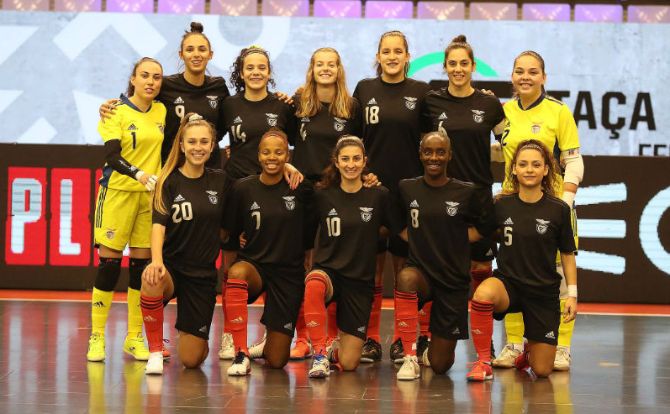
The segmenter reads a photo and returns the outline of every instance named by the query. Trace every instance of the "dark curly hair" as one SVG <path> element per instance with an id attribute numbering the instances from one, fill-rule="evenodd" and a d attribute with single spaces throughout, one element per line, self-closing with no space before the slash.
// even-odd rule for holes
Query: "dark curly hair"
<path id="1" fill-rule="evenodd" d="M 270 77 L 268 80 L 268 84 L 274 88 L 276 87 L 274 79 L 272 77 L 273 70 L 270 61 L 269 53 L 264 49 L 258 46 L 253 45 L 242 49 L 239 55 L 235 60 L 231 69 L 231 74 L 230 79 L 231 83 L 235 88 L 238 93 L 245 89 L 245 85 L 242 74 L 244 63 L 244 59 L 251 54 L 257 53 L 265 56 L 267 60 Z"/>

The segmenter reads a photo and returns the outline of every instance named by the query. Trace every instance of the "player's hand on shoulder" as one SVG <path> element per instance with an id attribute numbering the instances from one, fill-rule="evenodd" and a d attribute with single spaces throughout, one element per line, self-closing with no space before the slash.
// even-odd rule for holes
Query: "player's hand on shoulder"
<path id="1" fill-rule="evenodd" d="M 275 94 L 276 97 L 281 101 L 289 105 L 291 105 L 294 103 L 293 98 L 289 95 L 285 93 L 280 91 L 276 91 Z"/>
<path id="2" fill-rule="evenodd" d="M 305 179 L 302 173 L 290 163 L 286 163 L 284 167 L 284 177 L 289 185 L 290 189 L 295 190 L 300 184 Z"/>
<path id="3" fill-rule="evenodd" d="M 113 114 L 114 114 L 116 106 L 120 104 L 121 101 L 118 99 L 109 99 L 102 104 L 99 108 L 99 113 L 101 121 L 104 123 L 105 119 L 110 119 Z"/>
<path id="4" fill-rule="evenodd" d="M 370 188 L 372 187 L 381 186 L 382 184 L 380 180 L 379 182 L 378 176 L 372 173 L 368 173 L 368 174 L 363 176 L 363 183 L 364 187 Z"/>

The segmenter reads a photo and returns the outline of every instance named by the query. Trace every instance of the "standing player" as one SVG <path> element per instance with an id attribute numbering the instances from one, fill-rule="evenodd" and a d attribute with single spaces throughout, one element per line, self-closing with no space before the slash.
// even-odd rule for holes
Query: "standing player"
<path id="1" fill-rule="evenodd" d="M 281 368 L 288 362 L 293 332 L 304 293 L 304 276 L 305 240 L 310 226 L 307 219 L 312 210 L 308 206 L 312 196 L 312 187 L 306 181 L 293 191 L 283 179 L 284 168 L 289 156 L 287 135 L 277 129 L 272 129 L 262 135 L 258 148 L 258 160 L 262 169 L 261 174 L 238 180 L 234 186 L 230 203 L 225 215 L 224 227 L 233 238 L 245 233 L 246 243 L 238 254 L 238 259 L 229 269 L 225 296 L 225 321 L 227 330 L 232 334 L 236 355 L 227 375 L 238 376 L 248 375 L 251 371 L 247 341 L 248 303 L 253 303 L 262 293 L 266 293 L 264 312 L 261 321 L 266 327 L 268 332 L 262 352 L 267 364 L 274 368 Z"/>
<path id="2" fill-rule="evenodd" d="M 345 370 L 355 370 L 360 361 L 361 350 L 365 341 L 373 297 L 376 242 L 383 226 L 394 231 L 398 230 L 392 216 L 388 190 L 383 187 L 368 188 L 363 186 L 361 176 L 366 164 L 365 150 L 361 140 L 352 136 L 344 136 L 338 140 L 333 153 L 332 163 L 327 169 L 315 195 L 315 209 L 318 219 L 318 235 L 313 267 L 305 279 L 305 296 L 304 313 L 311 341 L 315 352 L 309 374 L 311 378 L 323 378 L 329 375 L 329 356 Z M 337 325 L 340 330 L 339 341 L 334 342 L 328 357 L 326 349 L 326 304 L 331 301 L 337 302 Z"/>
<path id="3" fill-rule="evenodd" d="M 574 198 L 584 173 L 584 166 L 580 151 L 580 146 L 576 124 L 572 114 L 567 105 L 547 95 L 544 89 L 546 78 L 544 59 L 535 51 L 525 51 L 515 59 L 512 77 L 512 83 L 516 93 L 516 98 L 507 102 L 504 106 L 507 123 L 501 141 L 501 147 L 495 147 L 502 153 L 507 169 L 519 143 L 529 137 L 538 140 L 553 152 L 563 171 L 563 176 L 557 171 L 555 181 L 555 194 L 563 199 L 570 207 L 574 209 Z M 511 314 L 504 318 L 508 343 L 498 357 L 492 362 L 495 367 L 511 367 L 515 358 L 523 351 L 523 320 L 520 314 Z M 571 362 L 570 347 L 574 325 L 574 319 L 569 322 L 562 322 L 558 334 L 558 348 L 554 367 L 558 370 L 568 370 Z M 561 285 L 561 307 L 564 308 L 567 297 L 567 287 L 564 281 Z M 576 217 L 573 210 L 573 228 L 576 236 Z M 502 190 L 509 190 L 509 181 L 504 181 Z M 562 274 L 559 257 L 557 257 L 558 272 Z"/>
<path id="4" fill-rule="evenodd" d="M 128 331 L 123 350 L 138 360 L 148 360 L 149 354 L 142 337 L 142 317 L 140 307 L 141 275 L 150 258 L 151 197 L 161 165 L 160 148 L 163 137 L 166 110 L 163 104 L 154 101 L 160 90 L 162 79 L 162 67 L 158 61 L 150 58 L 141 58 L 134 66 L 131 74 L 126 96 L 122 96 L 121 103 L 108 121 L 99 123 L 98 130 L 105 144 L 105 164 L 100 182 L 95 214 L 94 238 L 99 254 L 99 265 L 92 296 L 92 328 L 87 355 L 88 361 L 103 361 L 105 357 L 105 327 L 113 297 L 113 291 L 119 278 L 124 247 L 129 246 L 130 252 L 128 299 Z"/>
<path id="5" fill-rule="evenodd" d="M 453 364 L 457 340 L 468 339 L 468 299 L 470 280 L 470 241 L 480 234 L 490 234 L 493 230 L 491 197 L 481 199 L 476 185 L 449 177 L 447 172 L 452 153 L 450 139 L 441 132 L 430 132 L 421 140 L 420 157 L 424 167 L 425 176 L 401 181 L 399 185 L 401 204 L 407 225 L 406 229 L 409 243 L 409 257 L 405 267 L 398 274 L 395 293 L 396 305 L 395 319 L 405 353 L 404 362 L 397 374 L 398 380 L 412 380 L 418 378 L 420 374 L 415 347 L 418 312 L 417 304 L 433 301 L 430 323 L 432 338 L 430 347 L 425 357 L 435 373 L 444 374 Z M 477 231 L 470 229 L 474 225 Z"/>
<path id="6" fill-rule="evenodd" d="M 427 84 L 407 77 L 410 57 L 407 40 L 401 31 L 390 31 L 383 34 L 380 39 L 376 56 L 378 77 L 359 81 L 353 94 L 363 107 L 365 125 L 362 138 L 369 153 L 369 168 L 394 195 L 397 191 L 398 182 L 402 179 L 415 177 L 421 175 L 422 169 L 418 156 L 421 126 L 420 122 L 421 108 L 424 97 L 429 89 Z M 380 242 L 377 260 L 373 306 L 368 331 L 369 336 L 363 349 L 361 362 L 372 362 L 381 360 L 380 329 L 383 273 L 386 250 L 392 254 L 395 274 L 399 271 L 407 256 L 407 244 L 396 235 L 392 235 L 389 239 Z M 403 354 L 397 330 L 394 334 L 394 343 L 391 348 L 391 360 L 402 360 Z"/>
<path id="7" fill-rule="evenodd" d="M 501 135 L 504 124 L 504 114 L 502 105 L 496 97 L 486 94 L 472 86 L 472 76 L 476 69 L 473 50 L 464 35 L 459 35 L 446 47 L 443 65 L 449 80 L 448 87 L 430 91 L 426 97 L 423 111 L 425 132 L 438 130 L 446 132 L 451 140 L 453 156 L 448 165 L 448 175 L 456 179 L 473 183 L 483 203 L 491 203 L 493 178 L 491 171 L 491 132 Z M 473 293 L 481 281 L 492 275 L 492 263 L 496 250 L 496 243 L 490 238 L 485 238 L 471 246 L 470 252 L 471 258 L 470 273 L 472 280 Z M 420 337 L 418 343 L 426 343 L 426 338 Z M 429 310 L 424 308 L 424 312 L 430 314 Z M 421 361 L 423 355 L 418 355 Z"/>
<path id="8" fill-rule="evenodd" d="M 574 320 L 577 310 L 577 273 L 574 253 L 576 249 L 572 229 L 571 209 L 564 201 L 554 196 L 556 168 L 553 157 L 549 150 L 538 140 L 528 140 L 518 143 L 507 169 L 505 193 L 495 203 L 495 221 L 501 237 L 500 251 L 497 259 L 498 267 L 494 278 L 487 279 L 479 286 L 473 296 L 471 317 L 471 331 L 478 359 L 466 377 L 471 381 L 482 381 L 492 379 L 490 347 L 494 316 L 499 319 L 508 312 L 522 312 L 525 326 L 524 336 L 529 340 L 526 349 L 514 361 L 515 366 L 533 376 L 546 377 L 552 372 L 556 353 L 557 335 L 560 321 L 567 322 Z M 559 292 L 562 276 L 557 270 L 554 260 L 558 249 L 567 285 L 568 295 L 562 312 L 559 298 Z"/>
<path id="9" fill-rule="evenodd" d="M 312 182 L 318 182 L 324 170 L 329 164 L 333 149 L 338 139 L 344 135 L 360 135 L 362 126 L 359 102 L 348 94 L 345 72 L 338 51 L 332 48 L 326 47 L 315 50 L 311 58 L 302 92 L 293 98 L 297 108 L 295 115 L 298 121 L 298 130 L 292 142 L 294 146 L 293 161 L 296 167 Z M 302 311 L 296 325 L 296 343 L 291 352 L 291 359 L 303 359 L 313 356 Z M 338 335 L 333 316 L 335 312 L 335 302 L 329 306 L 328 340 Z"/>
<path id="10" fill-rule="evenodd" d="M 153 224 L 151 234 L 152 260 L 143 273 L 141 304 L 150 353 L 146 369 L 146 374 L 163 374 L 163 306 L 174 297 L 178 298 L 176 328 L 179 332 L 178 351 L 180 361 L 188 368 L 198 368 L 209 354 L 208 340 L 216 299 L 216 287 L 218 276 L 215 262 L 219 253 L 221 221 L 225 205 L 224 200 L 229 182 L 221 170 L 205 168 L 205 164 L 216 147 L 216 129 L 199 115 L 190 113 L 184 116 L 165 166 L 158 179 L 153 206 Z"/>
<path id="11" fill-rule="evenodd" d="M 203 32 L 203 25 L 198 22 L 191 22 L 189 31 L 182 36 L 179 53 L 180 58 L 185 66 L 183 72 L 164 77 L 161 90 L 156 99 L 167 107 L 165 135 L 161 151 L 161 159 L 164 163 L 168 156 L 181 121 L 186 113 L 198 113 L 217 128 L 216 138 L 217 144 L 227 132 L 223 122 L 223 100 L 230 95 L 228 88 L 223 77 L 206 75 L 207 66 L 214 54 L 209 40 Z M 220 169 L 222 163 L 219 149 L 215 149 L 207 163 L 207 167 Z M 114 106 L 117 100 L 110 100 L 100 107 L 101 118 L 108 118 L 114 110 Z"/>

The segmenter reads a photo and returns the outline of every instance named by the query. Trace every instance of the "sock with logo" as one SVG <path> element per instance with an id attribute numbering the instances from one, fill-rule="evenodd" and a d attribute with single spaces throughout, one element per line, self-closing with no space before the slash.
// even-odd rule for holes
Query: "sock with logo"
<path id="1" fill-rule="evenodd" d="M 480 361 L 487 362 L 491 362 L 491 341 L 493 329 L 493 302 L 472 300 L 471 305 L 471 312 L 470 316 L 471 322 L 471 332 L 474 346 Z"/>
<path id="2" fill-rule="evenodd" d="M 325 298 L 327 286 L 327 282 L 322 274 L 318 273 L 310 273 L 306 278 L 304 305 L 304 315 L 309 336 L 315 353 L 325 354 L 326 342 L 326 315 Z"/>
<path id="3" fill-rule="evenodd" d="M 421 310 L 420 310 L 418 314 L 420 331 L 420 335 L 423 336 L 431 337 L 431 334 L 429 330 L 430 324 L 430 317 L 433 303 L 434 302 L 430 301 L 425 303 Z"/>
<path id="4" fill-rule="evenodd" d="M 226 289 L 225 303 L 226 305 L 226 319 L 227 327 L 232 335 L 234 345 L 236 352 L 240 350 L 248 355 L 247 340 L 247 332 L 248 310 L 247 304 L 248 298 L 248 284 L 245 280 L 233 279 L 228 279 Z"/>
<path id="5" fill-rule="evenodd" d="M 383 285 L 376 285 L 374 288 L 374 293 L 372 307 L 369 320 L 367 332 L 367 336 L 372 339 L 380 343 L 380 325 L 381 317 L 382 299 Z"/>
<path id="6" fill-rule="evenodd" d="M 395 312 L 396 328 L 400 336 L 405 354 L 412 356 L 416 355 L 416 349 L 414 345 L 416 341 L 416 337 L 418 318 L 418 300 L 416 292 L 401 292 L 396 290 L 394 294 L 396 305 Z"/>
<path id="7" fill-rule="evenodd" d="M 163 327 L 164 313 L 163 296 L 158 296 L 154 297 L 142 294 L 140 297 L 140 305 L 144 323 L 149 350 L 149 352 L 161 352 L 163 347 Z"/>

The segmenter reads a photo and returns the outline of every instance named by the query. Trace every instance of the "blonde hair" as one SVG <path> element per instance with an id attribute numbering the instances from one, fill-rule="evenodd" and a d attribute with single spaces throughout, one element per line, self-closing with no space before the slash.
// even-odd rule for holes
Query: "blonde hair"
<path id="1" fill-rule="evenodd" d="M 157 182 L 154 195 L 153 204 L 154 209 L 163 214 L 167 214 L 168 211 L 163 200 L 163 188 L 166 180 L 175 169 L 184 165 L 185 161 L 185 156 L 180 147 L 180 143 L 182 142 L 184 133 L 190 128 L 196 126 L 207 126 L 212 140 L 212 146 L 216 141 L 216 131 L 212 124 L 207 121 L 201 116 L 195 113 L 188 113 L 181 120 L 179 129 L 175 137 L 169 154 L 165 163 L 160 172 Z"/>
<path id="2" fill-rule="evenodd" d="M 329 112 L 332 116 L 348 119 L 352 117 L 353 101 L 348 91 L 346 81 L 345 70 L 341 62 L 341 58 L 336 49 L 329 47 L 323 47 L 314 51 L 311 57 L 309 67 L 307 71 L 305 85 L 300 97 L 298 108 L 296 112 L 296 117 L 311 117 L 316 115 L 321 109 L 322 105 L 317 96 L 317 84 L 314 78 L 314 71 L 315 57 L 317 53 L 322 52 L 334 53 L 337 57 L 337 74 L 335 96 L 329 107 Z"/>

